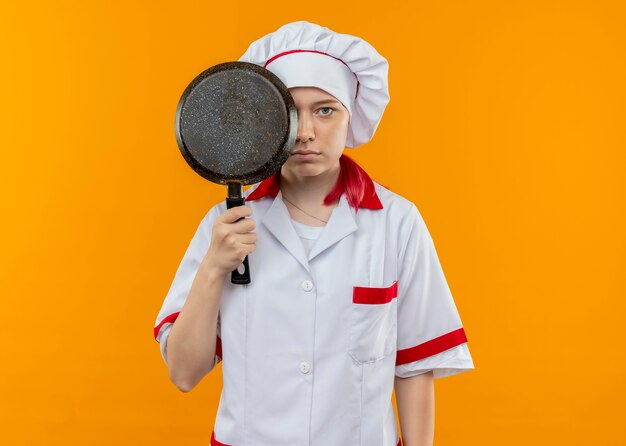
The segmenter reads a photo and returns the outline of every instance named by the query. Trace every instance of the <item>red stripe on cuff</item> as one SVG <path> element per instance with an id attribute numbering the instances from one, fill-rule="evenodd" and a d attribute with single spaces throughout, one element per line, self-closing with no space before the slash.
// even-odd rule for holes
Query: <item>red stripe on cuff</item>
<path id="1" fill-rule="evenodd" d="M 214 434 L 214 430 L 211 435 L 210 446 L 231 446 L 220 442 L 216 440 Z"/>
<path id="2" fill-rule="evenodd" d="M 154 329 L 154 333 L 155 341 L 156 339 L 161 327 L 166 323 L 173 323 L 177 318 L 180 313 L 181 312 L 176 312 L 165 317 Z"/>
<path id="3" fill-rule="evenodd" d="M 423 343 L 416 346 L 400 350 L 397 351 L 396 362 L 396 366 L 399 365 L 423 359 L 444 351 L 466 342 L 468 341 L 463 328 L 458 329 Z"/>
<path id="4" fill-rule="evenodd" d="M 158 326 L 154 328 L 154 335 L 155 340 L 161 328 L 164 324 L 169 322 L 172 323 L 176 320 L 180 313 L 179 311 L 175 313 L 171 314 L 164 318 Z M 222 344 L 220 336 L 216 336 L 216 349 L 215 353 L 222 361 Z"/>

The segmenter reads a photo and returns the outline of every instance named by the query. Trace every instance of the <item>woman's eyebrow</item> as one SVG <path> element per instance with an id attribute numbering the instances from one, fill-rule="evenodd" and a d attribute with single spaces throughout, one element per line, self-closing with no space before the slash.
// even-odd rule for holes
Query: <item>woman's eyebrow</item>
<path id="1" fill-rule="evenodd" d="M 318 101 L 312 104 L 314 106 L 324 104 L 331 104 L 329 103 L 336 104 L 340 104 L 340 102 L 336 100 L 332 99 L 328 99 L 324 100 Z"/>

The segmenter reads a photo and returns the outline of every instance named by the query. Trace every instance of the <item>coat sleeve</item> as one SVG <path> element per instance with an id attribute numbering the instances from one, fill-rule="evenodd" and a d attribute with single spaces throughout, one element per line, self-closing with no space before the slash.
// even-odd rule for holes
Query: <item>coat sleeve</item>
<path id="1" fill-rule="evenodd" d="M 432 238 L 421 215 L 413 204 L 408 218 L 399 232 L 403 240 L 399 246 L 403 246 L 399 259 L 398 290 L 398 331 L 395 375 L 404 378 L 428 372 L 432 370 L 436 379 L 457 374 L 475 368 L 467 344 L 467 339 L 461 320 L 438 258 Z"/>
<path id="2" fill-rule="evenodd" d="M 207 213 L 200 223 L 180 263 L 168 292 L 156 319 L 154 326 L 154 338 L 160 345 L 160 349 L 163 359 L 167 365 L 167 339 L 174 323 L 183 307 L 200 264 L 207 252 L 211 238 L 213 224 L 219 213 L 218 204 Z M 216 351 L 214 366 L 221 360 L 221 333 L 220 318 L 218 313 L 217 328 Z"/>

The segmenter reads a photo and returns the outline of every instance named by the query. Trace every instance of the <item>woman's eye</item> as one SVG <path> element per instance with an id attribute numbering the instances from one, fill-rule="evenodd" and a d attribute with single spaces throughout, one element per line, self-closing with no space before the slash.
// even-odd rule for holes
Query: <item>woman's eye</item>
<path id="1" fill-rule="evenodd" d="M 333 110 L 333 108 L 329 107 L 324 107 L 320 109 L 320 111 L 323 116 L 327 116 L 331 114 Z"/>

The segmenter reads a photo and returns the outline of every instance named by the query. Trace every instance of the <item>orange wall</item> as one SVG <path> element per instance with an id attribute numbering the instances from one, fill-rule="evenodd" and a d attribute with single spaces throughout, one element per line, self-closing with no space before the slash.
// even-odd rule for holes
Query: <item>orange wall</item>
<path id="1" fill-rule="evenodd" d="M 190 238 L 207 210 L 225 195 L 224 188 L 201 179 L 186 165 L 174 141 L 174 109 L 184 88 L 199 72 L 217 63 L 237 59 L 254 40 L 288 22 L 303 19 L 367 39 L 389 60 L 391 101 L 372 143 L 349 152 L 375 179 L 415 202 L 427 221 L 466 330 L 477 370 L 436 381 L 436 445 L 625 445 L 623 425 L 626 371 L 622 323 L 625 307 L 626 33 L 623 1 L 507 1 L 390 2 L 178 2 L 4 2 L 0 12 L 1 234 L 0 295 L 4 312 L 0 342 L 0 421 L 6 445 L 208 445 L 222 379 L 213 373 L 189 394 L 180 393 L 171 383 L 152 334 L 153 323 Z"/>

